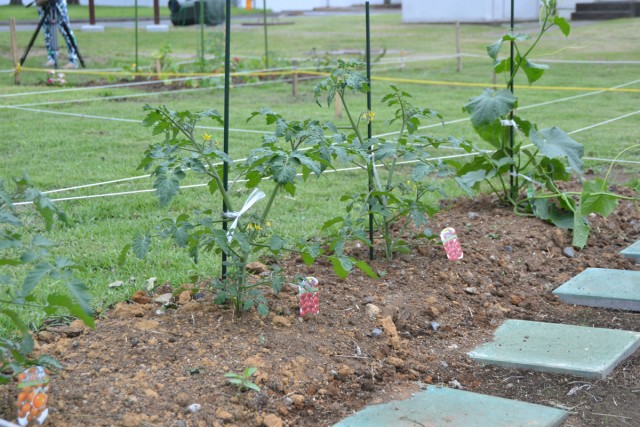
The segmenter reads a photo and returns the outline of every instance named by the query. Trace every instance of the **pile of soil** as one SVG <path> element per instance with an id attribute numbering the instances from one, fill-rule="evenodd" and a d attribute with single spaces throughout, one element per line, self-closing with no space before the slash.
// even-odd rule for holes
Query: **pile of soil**
<path id="1" fill-rule="evenodd" d="M 210 296 L 194 300 L 190 291 L 177 296 L 177 308 L 158 315 L 159 305 L 140 293 L 133 299 L 101 314 L 94 331 L 77 324 L 43 330 L 38 335 L 39 352 L 51 354 L 66 367 L 52 378 L 50 402 L 50 426 L 329 426 L 367 405 L 408 397 L 427 383 L 567 409 L 571 414 L 565 426 L 636 425 L 640 423 L 640 351 L 623 361 L 606 379 L 597 380 L 476 365 L 465 353 L 491 338 L 496 328 L 507 318 L 640 331 L 640 313 L 571 306 L 560 302 L 551 291 L 588 267 L 640 270 L 640 266 L 618 254 L 620 250 L 640 239 L 640 207 L 624 201 L 609 218 L 591 217 L 593 233 L 585 250 L 570 250 L 570 235 L 536 219 L 518 217 L 485 198 L 452 202 L 430 224 L 435 231 L 451 226 L 457 229 L 464 251 L 463 261 L 447 261 L 442 246 L 426 243 L 392 261 L 378 260 L 370 263 L 381 276 L 377 281 L 357 272 L 340 281 L 327 263 L 308 266 L 294 258 L 282 261 L 281 266 L 292 279 L 296 273 L 319 278 L 320 315 L 304 321 L 299 318 L 296 289 L 288 286 L 277 296 L 270 296 L 271 312 L 265 319 L 252 312 L 237 317 L 231 310 L 213 305 Z M 261 391 L 240 391 L 223 376 L 230 372 L 240 373 L 249 366 L 258 368 L 252 379 Z M 13 384 L 1 387 L 0 416 L 14 420 L 16 391 Z M 353 248 L 358 255 L 366 258 L 366 248 Z"/>

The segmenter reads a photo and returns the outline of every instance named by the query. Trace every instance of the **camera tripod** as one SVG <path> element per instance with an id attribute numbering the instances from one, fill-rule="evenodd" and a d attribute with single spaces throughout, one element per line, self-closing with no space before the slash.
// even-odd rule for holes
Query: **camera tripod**
<path id="1" fill-rule="evenodd" d="M 58 0 L 50 0 L 42 6 L 43 14 L 29 43 L 23 55 L 20 60 L 20 65 L 22 66 L 26 60 L 27 56 L 33 45 L 44 23 L 48 20 L 51 24 L 51 49 L 57 52 L 58 50 L 58 24 L 61 24 L 61 30 L 70 42 L 75 52 L 82 67 L 86 67 L 84 61 L 79 51 L 75 38 L 72 34 L 70 29 L 66 22 L 60 18 L 56 2 Z M 57 55 L 54 58 L 54 67 L 58 69 L 58 60 Z M 30 8 L 35 2 L 35 1 L 25 6 Z"/>

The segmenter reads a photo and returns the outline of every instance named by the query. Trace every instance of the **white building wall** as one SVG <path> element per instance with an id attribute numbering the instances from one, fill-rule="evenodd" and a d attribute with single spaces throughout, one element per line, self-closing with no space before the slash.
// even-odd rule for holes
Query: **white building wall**
<path id="1" fill-rule="evenodd" d="M 404 23 L 433 22 L 486 22 L 509 21 L 511 0 L 402 0 L 402 18 Z M 539 16 L 539 0 L 515 0 L 515 20 L 536 20 Z"/>

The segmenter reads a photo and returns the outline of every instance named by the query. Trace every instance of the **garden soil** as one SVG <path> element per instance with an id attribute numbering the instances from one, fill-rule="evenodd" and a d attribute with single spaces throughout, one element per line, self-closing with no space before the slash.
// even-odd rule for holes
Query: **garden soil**
<path id="1" fill-rule="evenodd" d="M 409 397 L 426 384 L 456 388 L 570 410 L 565 426 L 640 426 L 640 351 L 627 358 L 605 379 L 598 380 L 478 365 L 465 354 L 489 339 L 505 318 L 640 331 L 640 313 L 572 306 L 560 302 L 551 291 L 588 267 L 640 270 L 640 266 L 619 255 L 619 251 L 640 239 L 640 207 L 624 201 L 609 218 L 591 217 L 593 233 L 585 250 L 570 250 L 570 235 L 539 220 L 516 216 L 487 197 L 447 203 L 430 224 L 434 231 L 453 226 L 457 230 L 465 255 L 461 261 L 448 261 L 441 245 L 417 241 L 413 252 L 390 261 L 377 260 L 370 263 L 382 278 L 374 280 L 357 271 L 343 281 L 335 276 L 330 265 L 321 262 L 308 267 L 298 258 L 280 260 L 280 265 L 293 283 L 295 273 L 319 278 L 320 314 L 304 321 L 298 317 L 297 286 L 286 286 L 281 294 L 269 296 L 272 311 L 265 319 L 253 311 L 237 317 L 230 309 L 213 305 L 209 293 L 198 289 L 179 293 L 181 284 L 165 284 L 148 296 L 140 291 L 129 300 L 100 313 L 95 330 L 86 329 L 76 322 L 64 327 L 47 327 L 38 333 L 38 352 L 52 354 L 65 368 L 52 376 L 48 426 L 195 426 L 328 426 L 368 405 Z M 226 372 L 241 373 L 247 367 L 258 368 L 251 380 L 261 391 L 240 391 L 223 377 Z M 15 384 L 1 387 L 0 417 L 15 419 Z M 176 294 L 176 308 L 159 315 L 160 304 L 151 300 L 168 291 Z M 367 257 L 367 248 L 353 247 L 353 256 Z"/>

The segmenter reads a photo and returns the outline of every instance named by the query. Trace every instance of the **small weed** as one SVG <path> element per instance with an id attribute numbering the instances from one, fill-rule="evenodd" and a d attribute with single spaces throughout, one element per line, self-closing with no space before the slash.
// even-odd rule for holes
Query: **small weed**
<path id="1" fill-rule="evenodd" d="M 250 389 L 260 393 L 260 387 L 251 381 L 251 378 L 256 371 L 257 371 L 257 367 L 248 367 L 240 374 L 231 372 L 224 375 L 228 382 L 235 385 L 238 389 L 239 392 Z"/>

